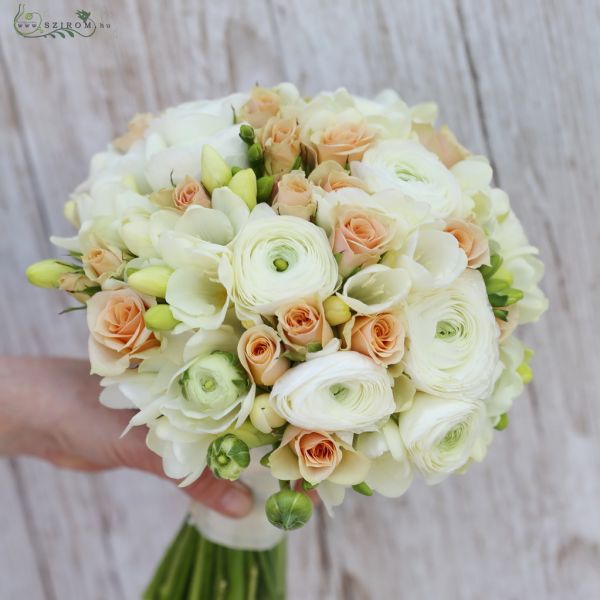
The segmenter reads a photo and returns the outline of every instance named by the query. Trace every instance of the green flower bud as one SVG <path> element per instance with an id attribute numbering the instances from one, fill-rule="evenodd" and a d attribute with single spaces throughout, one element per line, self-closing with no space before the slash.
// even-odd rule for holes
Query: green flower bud
<path id="1" fill-rule="evenodd" d="M 140 293 L 162 298 L 166 297 L 167 284 L 173 270 L 166 266 L 160 265 L 155 265 L 138 270 L 130 274 L 127 281 L 129 286 Z"/>
<path id="2" fill-rule="evenodd" d="M 253 143 L 248 149 L 247 156 L 248 154 L 248 159 L 251 165 L 253 165 L 261 162 L 263 158 L 263 154 L 262 147 L 257 143 Z"/>
<path id="3" fill-rule="evenodd" d="M 507 428 L 509 423 L 509 418 L 507 413 L 505 413 L 500 416 L 498 423 L 494 426 L 496 430 L 501 431 Z"/>
<path id="4" fill-rule="evenodd" d="M 64 205 L 63 209 L 63 213 L 65 217 L 75 228 L 79 228 L 81 224 L 79 218 L 78 210 L 77 205 L 74 199 L 72 199 L 67 201 Z"/>
<path id="5" fill-rule="evenodd" d="M 248 391 L 249 385 L 247 377 L 237 358 L 231 353 L 219 351 L 215 351 L 210 354 L 197 358 L 179 378 L 179 384 L 187 404 L 186 409 L 194 411 L 207 417 L 219 418 L 235 407 L 240 396 Z"/>
<path id="6" fill-rule="evenodd" d="M 331 296 L 323 302 L 325 318 L 330 325 L 333 326 L 339 325 L 348 321 L 351 317 L 350 308 L 343 300 L 336 296 Z"/>
<path id="7" fill-rule="evenodd" d="M 213 190 L 227 185 L 232 177 L 231 169 L 217 151 L 209 145 L 202 146 L 201 165 L 201 182 L 208 192 L 212 194 Z"/>
<path id="8" fill-rule="evenodd" d="M 26 270 L 26 276 L 30 283 L 39 287 L 46 288 L 59 288 L 59 277 L 66 273 L 73 272 L 77 268 L 52 259 L 47 259 L 35 263 L 29 266 Z"/>
<path id="9" fill-rule="evenodd" d="M 254 142 L 255 134 L 254 130 L 250 125 L 246 124 L 242 124 L 240 128 L 239 137 L 248 145 L 252 145 Z"/>
<path id="10" fill-rule="evenodd" d="M 274 494 L 267 499 L 265 507 L 267 517 L 270 523 L 279 528 L 287 531 L 297 529 L 306 524 L 312 515 L 313 507 L 311 500 L 303 493 L 294 491 L 289 489 L 284 489 Z"/>
<path id="11" fill-rule="evenodd" d="M 373 492 L 373 491 L 369 485 L 364 482 L 359 483 L 352 486 L 353 490 L 360 494 L 367 496 L 372 496 Z"/>
<path id="12" fill-rule="evenodd" d="M 274 180 L 272 176 L 265 175 L 265 176 L 259 178 L 257 182 L 257 198 L 258 202 L 267 202 L 271 197 L 272 192 L 273 188 Z"/>
<path id="13" fill-rule="evenodd" d="M 229 188 L 244 201 L 251 211 L 256 206 L 257 200 L 257 181 L 255 173 L 251 168 L 241 170 L 234 174 L 228 185 Z"/>
<path id="14" fill-rule="evenodd" d="M 532 349 L 526 347 L 523 362 L 516 369 L 524 384 L 530 383 L 533 378 L 533 373 L 532 369 L 529 364 L 534 354 Z"/>
<path id="15" fill-rule="evenodd" d="M 249 417 L 252 424 L 258 431 L 268 434 L 275 428 L 283 426 L 285 424 L 285 420 L 274 409 L 269 400 L 269 394 L 264 393 L 256 397 L 251 411 Z"/>
<path id="16" fill-rule="evenodd" d="M 250 463 L 250 453 L 247 444 L 232 434 L 227 434 L 218 438 L 211 443 L 207 452 L 207 462 L 210 469 L 217 478 L 233 481 L 239 478 L 244 469 L 248 467 Z"/>
<path id="17" fill-rule="evenodd" d="M 170 307 L 166 304 L 159 304 L 147 309 L 144 315 L 144 320 L 147 328 L 154 331 L 171 331 L 180 321 L 174 318 Z"/>

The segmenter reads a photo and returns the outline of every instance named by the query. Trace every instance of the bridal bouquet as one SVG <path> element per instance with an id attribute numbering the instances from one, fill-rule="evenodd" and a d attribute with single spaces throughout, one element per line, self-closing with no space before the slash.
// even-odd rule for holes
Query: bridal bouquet
<path id="1" fill-rule="evenodd" d="M 466 150 L 447 127 L 435 128 L 437 108 L 432 102 L 409 107 L 391 90 L 369 101 L 340 90 L 305 99 L 290 83 L 215 100 L 190 102 L 156 115 L 136 115 L 125 134 L 92 159 L 90 177 L 75 190 L 65 207 L 65 215 L 79 232 L 72 238 L 51 238 L 66 256 L 33 264 L 27 271 L 31 283 L 68 292 L 86 308 L 91 372 L 103 376 L 100 401 L 108 407 L 138 409 L 129 426 L 147 426 L 147 446 L 162 457 L 165 473 L 188 486 L 208 467 L 219 478 L 244 481 L 254 492 L 255 508 L 249 516 L 236 521 L 195 505 L 146 592 L 145 598 L 254 600 L 285 597 L 283 531 L 301 527 L 311 516 L 315 493 L 330 512 L 349 493 L 401 496 L 417 475 L 433 485 L 483 459 L 495 431 L 507 427 L 510 405 L 532 376 L 529 350 L 513 334 L 518 325 L 538 319 L 548 304 L 538 285 L 543 269 L 503 191 L 493 186 L 489 160 Z"/>

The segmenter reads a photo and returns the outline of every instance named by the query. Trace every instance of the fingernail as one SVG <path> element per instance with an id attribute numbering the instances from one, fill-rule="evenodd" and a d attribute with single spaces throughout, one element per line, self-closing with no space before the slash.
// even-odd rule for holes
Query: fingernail
<path id="1" fill-rule="evenodd" d="M 219 503 L 222 511 L 233 517 L 243 517 L 251 510 L 253 503 L 253 498 L 250 490 L 241 484 L 237 483 L 233 483 L 229 485 L 220 498 Z"/>

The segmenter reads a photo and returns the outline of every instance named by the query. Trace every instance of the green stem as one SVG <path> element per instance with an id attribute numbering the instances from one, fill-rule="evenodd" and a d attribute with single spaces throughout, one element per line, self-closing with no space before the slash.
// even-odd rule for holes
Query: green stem
<path id="1" fill-rule="evenodd" d="M 182 535 L 186 528 L 187 524 L 187 519 L 182 525 L 176 536 L 166 552 L 155 573 L 150 583 L 143 594 L 143 600 L 156 600 L 157 596 L 158 590 L 170 568 L 177 549 L 182 540 Z"/>
<path id="2" fill-rule="evenodd" d="M 159 600 L 178 600 L 183 599 L 188 580 L 189 572 L 192 563 L 192 559 L 198 534 L 196 528 L 190 525 L 187 525 L 182 535 L 182 540 L 175 553 L 172 564 L 165 581 L 159 590 L 158 595 Z"/>
<path id="3" fill-rule="evenodd" d="M 202 587 L 208 577 L 208 573 L 206 571 L 206 563 L 208 563 L 210 543 L 200 536 L 197 547 L 193 570 L 192 579 L 188 593 L 188 600 L 198 600 L 201 596 Z"/>
<path id="4" fill-rule="evenodd" d="M 227 600 L 244 600 L 244 581 L 245 577 L 244 570 L 244 554 L 242 551 L 233 549 L 234 550 L 227 550 L 226 554 L 229 588 L 228 586 Z"/>

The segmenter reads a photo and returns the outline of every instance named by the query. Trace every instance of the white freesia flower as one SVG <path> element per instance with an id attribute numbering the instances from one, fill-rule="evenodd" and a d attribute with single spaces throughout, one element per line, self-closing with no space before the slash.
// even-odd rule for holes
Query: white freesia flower
<path id="1" fill-rule="evenodd" d="M 400 416 L 399 427 L 401 436 L 411 462 L 429 484 L 438 483 L 449 475 L 465 467 L 472 459 L 481 460 L 491 436 L 491 425 L 486 416 L 484 401 L 450 398 L 441 398 L 418 392 L 411 408 Z"/>
<path id="2" fill-rule="evenodd" d="M 172 310 L 174 317 L 183 322 L 186 328 L 216 329 L 223 323 L 229 304 L 233 276 L 232 274 L 230 253 L 227 248 L 206 242 L 187 234 L 171 231 L 166 231 L 161 234 L 159 241 L 159 253 L 166 264 L 174 270 L 167 283 L 166 299 Z M 178 332 L 185 327 L 178 326 Z"/>
<path id="3" fill-rule="evenodd" d="M 467 256 L 460 247 L 456 238 L 452 234 L 439 230 L 422 228 L 412 236 L 405 248 L 405 253 L 400 256 L 398 266 L 404 267 L 410 274 L 413 289 L 427 289 L 448 286 L 467 268 Z"/>
<path id="4" fill-rule="evenodd" d="M 387 497 L 399 497 L 409 488 L 413 478 L 413 471 L 401 437 L 398 425 L 391 419 L 379 431 L 363 433 L 358 438 L 356 449 L 371 460 L 371 467 L 365 481 L 368 485 L 381 494 Z"/>
<path id="5" fill-rule="evenodd" d="M 499 370 L 498 357 L 498 343 L 499 331 L 488 300 L 483 280 L 479 272 L 467 270 L 448 287 L 434 290 L 413 293 L 408 297 L 406 313 L 409 343 L 405 357 L 406 369 L 418 389 L 443 397 L 461 396 L 475 398 L 485 398 L 490 394 Z"/>
<path id="6" fill-rule="evenodd" d="M 433 216 L 440 218 L 452 216 L 463 216 L 462 195 L 460 187 L 455 177 L 442 163 L 435 154 L 431 153 L 416 141 L 408 140 L 386 140 L 378 143 L 366 152 L 361 162 L 352 162 L 352 174 L 364 180 L 373 192 L 391 188 L 398 189 L 408 196 L 430 206 Z"/>
<path id="7" fill-rule="evenodd" d="M 515 336 L 509 336 L 500 346 L 500 359 L 503 369 L 495 384 L 493 391 L 490 397 L 486 402 L 487 411 L 489 416 L 493 418 L 498 417 L 507 412 L 511 407 L 514 399 L 522 393 L 524 388 L 524 384 L 521 376 L 516 370 L 525 362 L 525 347 Z"/>
<path id="8" fill-rule="evenodd" d="M 250 219 L 233 243 L 233 298 L 241 315 L 258 314 L 273 315 L 279 306 L 301 298 L 316 295 L 322 300 L 331 295 L 337 286 L 338 270 L 326 236 L 322 229 L 303 219 L 290 216 L 277 216 L 268 206 L 260 205 L 253 211 Z"/>
<path id="9" fill-rule="evenodd" d="M 397 305 L 407 297 L 411 284 L 409 273 L 403 268 L 391 268 L 381 264 L 377 264 L 362 269 L 357 273 L 347 279 L 342 290 L 338 295 L 357 313 L 365 315 L 383 312 Z"/>
<path id="10" fill-rule="evenodd" d="M 493 235 L 493 239 L 499 246 L 499 252 L 503 259 L 503 268 L 509 271 L 513 278 L 512 287 L 522 290 L 524 294 L 523 299 L 519 301 L 519 323 L 535 322 L 548 309 L 548 300 L 538 286 L 544 272 L 544 264 L 536 257 L 539 253 L 537 248 L 530 245 L 520 222 L 514 212 L 510 211 L 498 225 Z"/>
<path id="11" fill-rule="evenodd" d="M 180 485 L 185 486 L 190 484 L 200 476 L 206 466 L 206 456 L 209 445 L 215 439 L 216 435 L 191 433 L 174 426 L 167 417 L 162 416 L 148 423 L 148 433 L 146 439 L 147 447 L 162 458 L 162 463 L 165 474 L 173 479 L 183 479 Z"/>
<path id="12" fill-rule="evenodd" d="M 271 400 L 277 412 L 291 424 L 303 429 L 334 432 L 339 431 L 359 432 L 375 430 L 382 421 L 395 411 L 395 404 L 391 386 L 392 381 L 385 368 L 378 365 L 364 355 L 350 351 L 328 355 L 303 363 L 288 371 L 276 382 L 271 393 Z"/>

